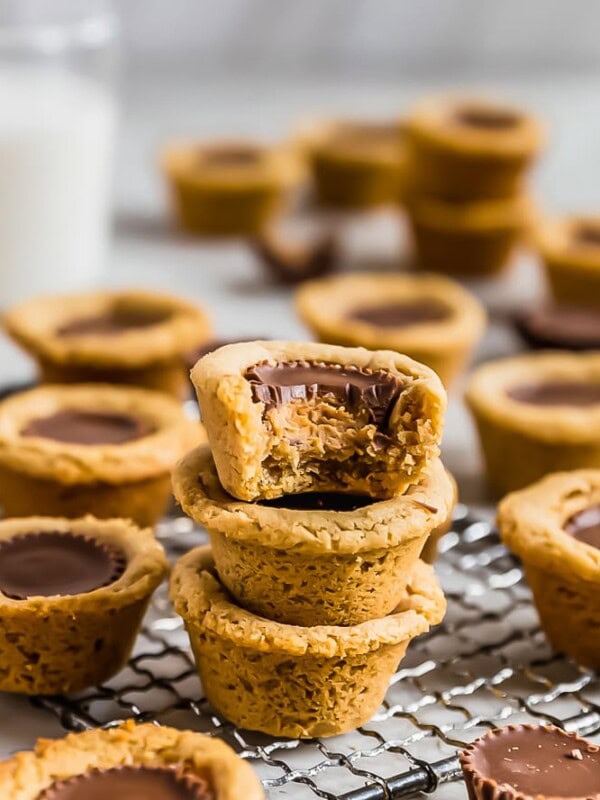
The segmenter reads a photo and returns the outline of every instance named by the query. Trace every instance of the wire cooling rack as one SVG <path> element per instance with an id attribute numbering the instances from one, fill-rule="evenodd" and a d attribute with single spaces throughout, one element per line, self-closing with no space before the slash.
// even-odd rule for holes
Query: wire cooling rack
<path id="1" fill-rule="evenodd" d="M 163 587 L 155 597 L 129 667 L 109 683 L 72 698 L 42 697 L 34 702 L 57 715 L 65 729 L 78 730 L 109 725 L 126 718 L 185 727 L 221 737 L 252 763 L 267 789 L 270 800 L 395 800 L 421 791 L 444 795 L 444 785 L 459 778 L 456 750 L 495 725 L 526 721 L 549 722 L 589 735 L 600 730 L 600 681 L 595 674 L 552 652 L 544 640 L 518 563 L 506 552 L 489 523 L 475 519 L 463 505 L 458 507 L 452 531 L 442 539 L 437 570 L 448 599 L 448 613 L 443 623 L 413 643 L 392 680 L 385 701 L 373 719 L 354 732 L 333 738 L 307 741 L 278 740 L 236 728 L 214 712 L 203 697 L 181 620 L 173 614 Z M 205 540 L 206 535 L 181 516 L 161 523 L 159 534 L 172 559 Z"/>

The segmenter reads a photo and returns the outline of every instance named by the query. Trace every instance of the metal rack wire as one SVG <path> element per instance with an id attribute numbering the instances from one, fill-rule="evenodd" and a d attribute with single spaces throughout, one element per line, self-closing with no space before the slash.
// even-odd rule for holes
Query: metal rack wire
<path id="1" fill-rule="evenodd" d="M 237 729 L 209 708 L 197 679 L 181 620 L 174 615 L 163 589 L 156 595 L 129 667 L 109 683 L 73 698 L 41 697 L 34 702 L 58 716 L 65 729 L 79 730 L 112 724 L 127 717 L 200 730 L 225 739 L 256 768 L 272 800 L 315 800 L 394 800 L 420 792 L 432 792 L 459 777 L 456 750 L 497 724 L 527 721 L 551 722 L 587 735 L 600 731 L 600 683 L 595 674 L 552 652 L 545 641 L 517 562 L 504 550 L 490 524 L 474 518 L 464 506 L 458 507 L 452 531 L 442 541 L 437 570 L 448 599 L 448 612 L 443 624 L 414 642 L 391 683 L 383 705 L 373 719 L 353 733 L 328 739 L 305 741 L 279 740 Z M 174 518 L 162 523 L 159 534 L 172 558 L 203 541 L 206 536 L 185 518 Z"/>

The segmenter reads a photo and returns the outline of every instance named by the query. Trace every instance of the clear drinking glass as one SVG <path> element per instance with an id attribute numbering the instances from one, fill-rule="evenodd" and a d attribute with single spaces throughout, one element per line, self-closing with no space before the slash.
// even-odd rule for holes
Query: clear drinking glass
<path id="1" fill-rule="evenodd" d="M 0 308 L 37 293 L 64 291 L 94 285 L 100 277 L 106 256 L 110 227 L 110 193 L 116 117 L 114 86 L 116 58 L 117 20 L 109 4 L 96 0 L 0 0 Z"/>

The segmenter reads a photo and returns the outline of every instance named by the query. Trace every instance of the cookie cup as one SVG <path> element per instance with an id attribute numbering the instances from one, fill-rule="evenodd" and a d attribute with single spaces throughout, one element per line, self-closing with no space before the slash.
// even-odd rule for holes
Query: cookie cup
<path id="1" fill-rule="evenodd" d="M 596 353 L 583 354 L 547 352 L 529 354 L 500 360 L 483 365 L 474 372 L 467 388 L 466 400 L 476 423 L 489 481 L 493 488 L 501 493 L 522 488 L 549 473 L 564 470 L 600 467 L 600 403 L 582 406 L 565 404 L 546 406 L 521 402 L 510 397 L 507 392 L 514 387 L 552 381 L 581 382 L 595 385 L 600 383 L 600 355 Z"/>
<path id="2" fill-rule="evenodd" d="M 542 627 L 554 648 L 588 667 L 600 668 L 600 552 L 597 548 L 577 539 L 565 530 L 565 525 L 575 514 L 600 504 L 600 470 L 579 470 L 552 474 L 523 490 L 509 494 L 499 505 L 498 524 L 502 539 L 508 548 L 522 560 L 527 580 L 532 590 Z"/>
<path id="3" fill-rule="evenodd" d="M 2 796 L 16 800 L 37 800 L 46 790 L 66 787 L 64 782 L 99 771 L 114 770 L 120 768 L 174 769 L 182 776 L 196 777 L 206 782 L 214 800 L 263 800 L 264 794 L 259 782 L 248 763 L 239 758 L 230 747 L 220 740 L 195 732 L 150 724 L 138 724 L 128 721 L 116 727 L 70 734 L 63 739 L 38 741 L 33 751 L 21 752 L 0 764 L 0 788 Z"/>
<path id="4" fill-rule="evenodd" d="M 353 625 L 388 614 L 395 609 L 405 592 L 409 578 L 429 535 L 448 519 L 453 501 L 453 487 L 440 461 L 433 461 L 420 482 L 398 497 L 388 500 L 363 504 L 354 510 L 344 511 L 310 508 L 285 507 L 298 496 L 285 497 L 268 505 L 236 501 L 221 488 L 209 449 L 205 445 L 189 453 L 176 467 L 173 478 L 175 495 L 186 513 L 207 528 L 211 536 L 212 553 L 220 580 L 240 605 L 255 614 L 291 625 Z"/>
<path id="5" fill-rule="evenodd" d="M 218 474 L 224 489 L 239 499 L 250 501 L 309 491 L 343 491 L 381 498 L 393 497 L 418 480 L 427 463 L 438 455 L 447 395 L 438 377 L 427 367 L 401 354 L 312 343 L 284 342 L 255 342 L 225 346 L 201 359 L 191 371 Z M 371 421 L 367 404 L 361 401 L 356 408 L 329 395 L 307 392 L 307 397 L 298 397 L 268 406 L 254 399 L 252 386 L 246 375 L 254 366 L 305 364 L 380 374 L 394 382 L 398 390 L 386 411 L 385 429 Z"/>
<path id="6" fill-rule="evenodd" d="M 189 447 L 205 440 L 202 426 L 188 419 L 177 401 L 160 392 L 99 384 L 84 385 L 39 387 L 13 396 L 0 404 L 0 502 L 6 516 L 29 516 L 32 510 L 48 516 L 78 517 L 89 513 L 100 518 L 118 517 L 131 519 L 143 526 L 154 524 L 164 513 L 171 497 L 170 470 Z M 124 444 L 88 445 L 58 441 L 40 436 L 23 435 L 21 430 L 32 421 L 61 411 L 74 409 L 79 411 L 127 414 L 151 424 L 154 430 L 147 435 Z"/>
<path id="7" fill-rule="evenodd" d="M 534 241 L 544 266 L 551 293 L 557 303 L 565 305 L 591 307 L 600 309 L 600 216 L 574 216 L 561 219 L 547 221 L 539 225 L 534 235 Z"/>
<path id="8" fill-rule="evenodd" d="M 361 346 L 374 350 L 392 350 L 406 355 L 427 365 L 437 373 L 446 387 L 462 372 L 485 328 L 486 316 L 484 308 L 476 298 L 454 281 L 438 275 L 397 275 L 366 273 L 344 275 L 306 282 L 296 293 L 296 307 L 300 317 L 307 326 L 322 342 L 351 347 Z M 383 326 L 353 317 L 353 312 L 381 306 L 391 306 L 395 303 L 407 305 L 421 302 L 433 303 L 440 311 L 440 319 L 420 321 L 395 327 L 387 325 Z"/>
<path id="9" fill-rule="evenodd" d="M 406 134 L 412 182 L 421 194 L 458 201 L 471 201 L 510 197 L 520 192 L 526 171 L 542 147 L 543 131 L 537 120 L 522 110 L 511 106 L 497 105 L 484 100 L 453 97 L 426 98 L 416 104 L 407 117 Z"/>
<path id="10" fill-rule="evenodd" d="M 102 683 L 118 672 L 127 662 L 151 596 L 168 571 L 168 564 L 162 548 L 149 529 L 142 529 L 122 519 L 100 520 L 90 517 L 74 520 L 44 517 L 29 517 L 21 520 L 8 519 L 0 522 L 0 544 L 31 533 L 62 532 L 90 539 L 102 546 L 115 547 L 127 563 L 122 574 L 110 584 L 86 593 L 61 596 L 34 596 L 16 600 L 0 592 L 0 690 L 31 695 L 69 693 Z"/>
<path id="11" fill-rule="evenodd" d="M 207 316 L 202 309 L 179 298 L 162 293 L 145 291 L 112 291 L 39 297 L 16 305 L 7 311 L 3 319 L 4 330 L 37 362 L 40 380 L 46 383 L 77 383 L 96 382 L 131 385 L 163 391 L 180 398 L 187 393 L 187 374 L 185 355 L 210 339 L 211 327 Z M 117 319 L 137 319 L 139 323 L 108 334 L 77 329 L 77 323 L 108 317 L 113 316 Z M 75 329 L 65 333 L 75 322 Z"/>
<path id="12" fill-rule="evenodd" d="M 215 574 L 209 547 L 194 549 L 178 561 L 174 569 L 171 584 L 171 597 L 177 611 L 184 619 L 205 693 L 210 703 L 218 712 L 238 726 L 276 736 L 307 738 L 333 735 L 354 729 L 372 716 L 383 699 L 390 679 L 411 640 L 442 620 L 445 610 L 443 593 L 431 568 L 420 561 L 416 564 L 404 597 L 395 612 L 383 618 L 348 627 L 328 626 L 303 627 L 287 625 L 256 616 L 233 603 Z"/>

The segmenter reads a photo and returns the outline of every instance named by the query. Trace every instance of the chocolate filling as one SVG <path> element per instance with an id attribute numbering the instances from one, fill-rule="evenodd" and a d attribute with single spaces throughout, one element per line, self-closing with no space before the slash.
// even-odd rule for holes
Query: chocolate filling
<path id="1" fill-rule="evenodd" d="M 439 322 L 447 319 L 450 315 L 450 309 L 442 303 L 429 299 L 421 299 L 410 302 L 392 302 L 369 306 L 360 306 L 350 311 L 345 317 L 349 320 L 354 320 L 385 328 L 404 327 L 427 322 Z"/>
<path id="2" fill-rule="evenodd" d="M 571 535 L 576 539 L 594 547 L 600 549 L 600 504 L 590 507 L 579 512 L 568 519 L 564 527 L 565 531 Z"/>
<path id="3" fill-rule="evenodd" d="M 509 388 L 506 393 L 508 397 L 518 402 L 540 406 L 556 406 L 561 405 L 583 407 L 600 403 L 600 383 L 590 383 L 575 381 L 550 381 L 545 382 L 517 385 Z"/>
<path id="4" fill-rule="evenodd" d="M 0 591 L 5 595 L 17 600 L 24 600 L 32 596 L 63 596 L 87 593 L 117 581 L 126 568 L 126 557 L 116 546 L 103 544 L 96 540 L 66 532 L 52 531 L 30 533 L 0 542 Z"/>
<path id="5" fill-rule="evenodd" d="M 576 227 L 573 234 L 573 238 L 577 244 L 581 244 L 596 247 L 600 247 L 600 225 L 596 225 L 588 223 L 584 223 Z"/>
<path id="6" fill-rule="evenodd" d="M 553 348 L 575 350 L 600 349 L 600 310 L 573 306 L 548 306 L 533 310 L 516 320 L 517 329 L 530 346 L 538 348 Z"/>
<path id="7" fill-rule="evenodd" d="M 203 150 L 200 155 L 201 162 L 203 166 L 228 167 L 240 167 L 251 166 L 257 163 L 262 155 L 262 151 L 258 147 L 238 145 L 240 146 L 231 145 L 233 146 L 217 146 Z"/>
<path id="8" fill-rule="evenodd" d="M 261 363 L 249 368 L 244 375 L 250 383 L 254 400 L 265 404 L 267 408 L 284 404 L 294 400 L 309 400 L 317 397 L 331 400 L 350 409 L 366 409 L 370 421 L 382 430 L 386 428 L 392 408 L 403 389 L 401 381 L 391 373 L 380 370 L 373 372 L 335 364 L 300 362 L 284 362 L 276 364 Z"/>
<path id="9" fill-rule="evenodd" d="M 106 770 L 95 770 L 69 779 L 57 781 L 39 795 L 38 800 L 215 800 L 216 796 L 209 784 L 205 779 L 167 767 L 124 766 Z"/>
<path id="10" fill-rule="evenodd" d="M 522 728 L 507 728 L 497 733 L 486 736 L 476 744 L 470 755 L 471 765 L 481 777 L 493 781 L 499 786 L 506 786 L 529 797 L 589 798 L 597 797 L 600 786 L 600 754 L 597 747 L 581 741 L 574 740 L 558 729 L 540 727 L 536 729 Z M 508 791 L 501 795 L 508 797 Z"/>
<path id="11" fill-rule="evenodd" d="M 496 109 L 472 106 L 467 106 L 457 111 L 455 115 L 455 120 L 460 124 L 469 127 L 487 130 L 503 131 L 513 128 L 520 122 L 520 116 L 516 113 L 508 110 Z"/>
<path id="12" fill-rule="evenodd" d="M 155 429 L 150 423 L 140 418 L 128 414 L 80 411 L 75 409 L 66 409 L 47 416 L 31 420 L 20 432 L 22 436 L 30 437 L 34 436 L 72 444 L 89 445 L 105 445 L 122 444 L 136 440 L 152 433 Z"/>
<path id="13" fill-rule="evenodd" d="M 77 318 L 55 330 L 55 334 L 60 337 L 68 337 L 88 335 L 103 336 L 111 336 L 137 329 L 144 329 L 164 322 L 172 318 L 172 312 L 166 310 L 122 308 L 116 307 L 102 314 L 86 317 Z"/>
<path id="14" fill-rule="evenodd" d="M 377 502 L 378 501 L 368 496 L 328 492 L 309 492 L 258 501 L 262 505 L 270 507 L 304 511 L 320 510 L 338 512 L 351 512 Z"/>

